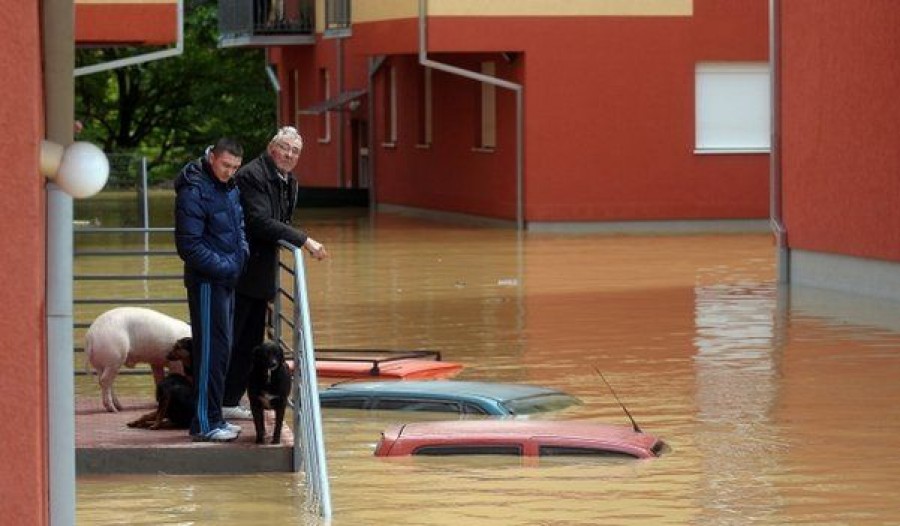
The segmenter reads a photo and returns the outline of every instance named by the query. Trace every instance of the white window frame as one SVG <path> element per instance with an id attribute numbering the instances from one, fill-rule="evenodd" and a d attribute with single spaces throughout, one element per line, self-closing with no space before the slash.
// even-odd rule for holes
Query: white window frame
<path id="1" fill-rule="evenodd" d="M 770 149 L 771 121 L 770 68 L 767 62 L 702 62 L 695 65 L 695 154 L 729 154 L 768 153 Z"/>

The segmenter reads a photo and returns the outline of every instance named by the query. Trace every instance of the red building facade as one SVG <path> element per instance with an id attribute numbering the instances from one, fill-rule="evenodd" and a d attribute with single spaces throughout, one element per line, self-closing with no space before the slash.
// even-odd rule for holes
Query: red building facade
<path id="1" fill-rule="evenodd" d="M 872 0 L 850 3 L 835 0 L 780 1 L 781 117 L 784 218 L 791 250 L 801 258 L 812 254 L 842 256 L 885 263 L 900 263 L 900 99 L 895 94 L 900 83 L 900 5 L 889 0 Z M 799 261 L 791 262 L 797 272 L 808 274 L 808 268 Z M 894 289 L 900 292 L 900 277 L 894 276 Z M 886 283 L 872 285 L 883 289 Z"/>
<path id="2" fill-rule="evenodd" d="M 175 41 L 177 34 L 177 28 L 174 22 L 177 15 L 177 0 L 75 0 L 75 41 L 80 45 L 168 45 Z"/>
<path id="3" fill-rule="evenodd" d="M 5 423 L 4 447 L 0 451 L 0 515 L 4 524 L 47 525 L 51 520 L 50 467 L 49 463 L 48 362 L 52 359 L 70 359 L 71 349 L 47 349 L 47 267 L 57 262 L 48 260 L 47 205 L 46 181 L 40 170 L 41 142 L 48 136 L 52 121 L 58 124 L 52 140 L 62 143 L 72 142 L 61 137 L 60 128 L 71 134 L 73 115 L 54 115 L 47 109 L 72 106 L 48 100 L 52 76 L 58 79 L 74 66 L 42 54 L 55 45 L 73 45 L 72 3 L 46 0 L 42 2 L 7 2 L 0 24 L 4 37 L 0 47 L 0 63 L 7 73 L 3 85 L 8 96 L 0 103 L 0 113 L 7 131 L 0 140 L 0 154 L 5 160 L 4 192 L 0 192 L 0 205 L 7 213 L 2 226 L 5 249 L 0 256 L 2 275 L 3 301 L 0 310 L 0 420 Z M 115 45 L 136 43 L 171 44 L 176 36 L 176 0 L 83 0 L 75 3 L 76 33 L 82 43 Z M 72 93 L 57 95 L 72 98 Z M 65 522 L 57 516 L 56 524 Z"/>
<path id="4" fill-rule="evenodd" d="M 333 30 L 326 12 L 335 2 L 315 2 L 316 33 L 298 45 L 276 45 L 264 34 L 243 43 L 267 46 L 280 78 L 280 121 L 297 125 L 307 141 L 299 170 L 304 185 L 348 188 L 373 186 L 375 203 L 511 221 L 516 219 L 520 202 L 524 222 L 532 226 L 560 223 L 758 219 L 768 217 L 768 147 L 705 151 L 698 146 L 697 73 L 703 65 L 749 64 L 764 67 L 768 59 L 767 1 L 721 2 L 713 0 L 644 2 L 494 2 L 435 1 L 355 2 L 348 22 Z M 428 60 L 521 86 L 523 130 L 521 176 L 517 171 L 517 112 L 515 91 L 419 63 L 424 49 Z M 340 95 L 359 98 L 341 103 Z"/>
<path id="5" fill-rule="evenodd" d="M 39 6 L 33 2 L 14 2 L 4 7 L 5 13 L 0 22 L 4 38 L 0 48 L 0 60 L 5 71 L 17 73 L 5 75 L 5 92 L 16 95 L 0 103 L 0 112 L 8 131 L 0 140 L 0 153 L 6 161 L 4 191 L 0 193 L 0 206 L 10 212 L 3 223 L 3 241 L 11 250 L 4 250 L 0 258 L 3 280 L 3 295 L 0 337 L 0 417 L 9 430 L 0 457 L 4 467 L 0 475 L 0 516 L 13 524 L 44 524 L 47 520 L 46 414 L 35 408 L 46 407 L 44 291 L 45 245 L 45 205 L 42 180 L 38 165 L 40 142 L 44 135 L 44 121 L 41 52 L 41 31 Z M 28 409 L 23 408 L 23 401 L 27 401 Z"/>

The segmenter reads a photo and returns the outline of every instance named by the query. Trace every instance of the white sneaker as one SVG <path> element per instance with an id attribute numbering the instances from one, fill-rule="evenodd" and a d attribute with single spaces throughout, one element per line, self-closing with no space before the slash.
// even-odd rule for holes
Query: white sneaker
<path id="1" fill-rule="evenodd" d="M 235 440 L 238 436 L 238 434 L 225 428 L 215 428 L 207 433 L 192 435 L 193 441 L 212 442 L 230 442 Z"/>
<path id="2" fill-rule="evenodd" d="M 235 433 L 239 435 L 240 434 L 242 430 L 241 426 L 227 422 L 226 422 L 219 428 L 225 429 L 231 432 Z"/>
<path id="3" fill-rule="evenodd" d="M 253 416 L 250 409 L 242 406 L 227 406 L 222 408 L 222 417 L 227 420 L 252 420 Z"/>

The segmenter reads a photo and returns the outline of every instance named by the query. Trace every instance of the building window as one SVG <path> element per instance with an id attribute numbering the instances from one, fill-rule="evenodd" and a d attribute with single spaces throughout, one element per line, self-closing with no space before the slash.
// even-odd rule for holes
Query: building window
<path id="1" fill-rule="evenodd" d="M 397 141 L 397 93 L 396 70 L 395 66 L 389 65 L 386 70 L 385 81 L 384 100 L 385 120 L 384 141 L 383 145 L 389 147 L 395 146 Z"/>
<path id="2" fill-rule="evenodd" d="M 496 87 L 492 84 L 481 82 L 480 87 L 479 107 L 480 109 L 480 123 L 478 137 L 478 149 L 487 150 L 493 150 L 496 146 Z M 493 61 L 481 62 L 481 73 L 492 77 L 496 76 L 496 67 Z"/>
<path id="3" fill-rule="evenodd" d="M 350 0 L 325 0 L 325 28 L 324 37 L 341 37 L 350 35 L 351 23 L 351 4 Z"/>
<path id="4" fill-rule="evenodd" d="M 331 138 L 331 111 L 323 111 L 321 115 L 319 123 L 319 132 L 318 143 L 329 143 Z M 319 92 L 321 101 L 330 99 L 330 79 L 328 70 L 325 68 L 319 68 Z"/>
<path id="5" fill-rule="evenodd" d="M 768 63 L 698 63 L 695 71 L 696 91 L 695 95 L 696 111 L 696 153 L 741 153 L 768 152 L 770 147 L 770 132 L 771 110 Z"/>
<path id="6" fill-rule="evenodd" d="M 432 142 L 432 119 L 433 115 L 432 98 L 432 68 L 424 67 L 420 77 L 419 90 L 419 135 L 417 147 L 429 147 Z"/>

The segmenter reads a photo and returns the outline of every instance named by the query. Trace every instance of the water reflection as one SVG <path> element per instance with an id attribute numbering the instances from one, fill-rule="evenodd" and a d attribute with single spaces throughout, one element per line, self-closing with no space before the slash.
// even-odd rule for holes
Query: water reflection
<path id="1" fill-rule="evenodd" d="M 593 369 L 600 368 L 644 429 L 668 440 L 672 454 L 649 463 L 557 458 L 535 463 L 509 457 L 378 459 L 371 454 L 382 428 L 426 416 L 387 412 L 361 415 L 348 410 L 324 410 L 325 434 L 336 525 L 385 524 L 663 524 L 900 523 L 893 495 L 900 486 L 900 410 L 900 335 L 897 330 L 844 317 L 834 307 L 852 302 L 845 296 L 828 296 L 828 317 L 815 299 L 794 290 L 790 306 L 774 285 L 773 250 L 769 236 L 686 236 L 674 237 L 530 234 L 521 239 L 508 230 L 468 228 L 388 215 L 369 216 L 361 212 L 303 210 L 297 218 L 329 246 L 333 260 L 307 264 L 316 345 L 323 347 L 354 348 L 434 349 L 466 366 L 461 379 L 527 382 L 557 387 L 580 397 L 586 404 L 546 417 L 628 423 Z M 302 476 L 268 475 L 231 477 L 91 477 L 78 480 L 79 524 L 169 524 L 312 523 L 302 504 Z M 131 295 L 144 292 L 126 285 L 85 286 L 79 293 Z M 119 377 L 120 388 L 146 392 L 148 377 Z M 178 260 L 153 259 L 151 272 L 179 272 Z M 153 293 L 182 293 L 181 283 L 153 283 Z M 77 378 L 80 394 L 96 396 L 95 379 Z M 99 262 L 78 262 L 78 272 L 89 272 Z M 135 262 L 116 262 L 105 270 L 116 271 Z"/>
<path id="2" fill-rule="evenodd" d="M 781 446 L 777 425 L 773 426 L 772 412 L 778 397 L 778 374 L 779 350 L 774 346 L 775 284 L 743 281 L 735 283 L 714 283 L 695 287 L 697 394 L 698 422 L 708 430 L 698 437 L 697 445 L 703 460 L 705 475 L 702 479 L 705 498 L 702 502 L 701 524 L 744 524 L 755 521 L 770 522 L 779 514 L 779 496 L 771 477 L 778 472 L 777 454 Z"/>

